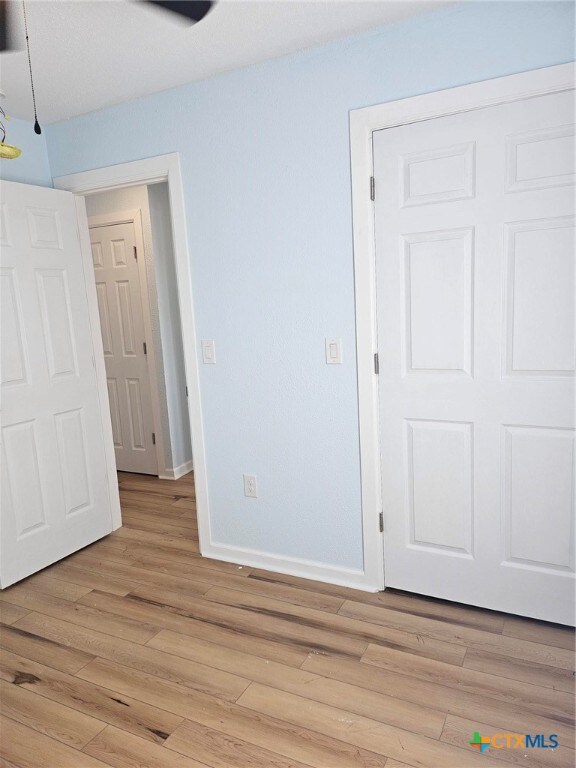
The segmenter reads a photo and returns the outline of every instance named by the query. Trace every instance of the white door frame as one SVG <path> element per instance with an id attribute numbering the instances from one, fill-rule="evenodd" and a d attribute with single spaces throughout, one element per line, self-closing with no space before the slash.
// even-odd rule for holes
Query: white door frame
<path id="1" fill-rule="evenodd" d="M 376 255 L 374 225 L 374 204 L 371 199 L 371 180 L 373 170 L 372 135 L 374 131 L 563 91 L 575 88 L 574 62 L 490 80 L 351 111 L 350 119 L 356 322 L 363 529 L 364 571 L 367 585 L 380 589 L 385 587 L 383 540 L 379 528 L 379 515 L 382 510 L 382 494 L 380 470 L 379 403 L 378 377 L 374 372 L 374 356 L 378 351 L 376 301 Z"/>
<path id="2" fill-rule="evenodd" d="M 146 255 L 143 235 L 142 216 L 140 209 L 88 216 L 88 227 L 111 226 L 118 224 L 133 224 L 134 228 L 137 252 L 142 257 L 137 259 L 137 263 L 140 281 L 140 296 L 143 312 L 148 374 L 152 405 L 152 415 L 155 437 L 155 448 L 157 463 L 157 473 L 159 477 L 166 477 L 165 471 L 167 466 L 166 462 L 159 394 L 157 358 L 161 354 L 161 350 L 156 350 L 152 329 L 151 318 L 153 311 L 158 315 L 157 307 L 150 307 L 154 297 L 150 295 L 146 271 Z M 152 254 L 152 263 L 155 255 Z"/>
<path id="3" fill-rule="evenodd" d="M 183 342 L 186 380 L 189 393 L 188 403 L 194 462 L 194 471 L 200 551 L 206 551 L 210 545 L 210 530 L 209 507 L 200 389 L 190 265 L 188 247 L 185 206 L 179 156 L 178 152 L 53 178 L 55 188 L 68 190 L 80 195 L 88 195 L 125 187 L 147 185 L 163 182 L 168 183 L 176 273 Z M 91 254 L 87 226 L 86 237 Z M 104 366 L 103 352 L 100 364 Z M 109 411 L 105 418 L 110 422 Z"/>

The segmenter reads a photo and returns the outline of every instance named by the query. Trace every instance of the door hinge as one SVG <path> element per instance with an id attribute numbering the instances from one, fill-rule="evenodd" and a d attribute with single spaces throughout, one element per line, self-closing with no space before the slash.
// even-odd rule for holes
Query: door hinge
<path id="1" fill-rule="evenodd" d="M 384 525 L 383 512 L 380 512 L 379 515 L 379 531 L 382 533 L 384 530 Z"/>
<path id="2" fill-rule="evenodd" d="M 137 252 L 137 248 L 138 247 L 134 246 L 133 247 L 134 258 L 137 260 L 138 258 Z"/>
<path id="3" fill-rule="evenodd" d="M 156 437 L 155 433 L 152 433 L 152 442 L 154 446 L 156 443 Z"/>
<path id="4" fill-rule="evenodd" d="M 378 375 L 379 373 L 379 357 L 378 352 L 374 353 L 374 373 Z"/>
<path id="5" fill-rule="evenodd" d="M 371 201 L 375 201 L 375 179 L 372 175 L 370 178 L 370 197 Z"/>
<path id="6" fill-rule="evenodd" d="M 186 397 L 190 396 L 188 394 L 188 388 L 186 385 L 185 389 Z"/>
<path id="7" fill-rule="evenodd" d="M 146 342 L 143 342 L 143 351 L 146 356 L 147 354 L 147 346 Z"/>

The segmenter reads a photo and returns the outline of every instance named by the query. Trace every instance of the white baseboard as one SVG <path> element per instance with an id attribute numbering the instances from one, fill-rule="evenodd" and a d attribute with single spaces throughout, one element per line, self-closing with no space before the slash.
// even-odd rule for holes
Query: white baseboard
<path id="1" fill-rule="evenodd" d="M 175 480 L 187 474 L 193 470 L 193 460 L 191 460 L 173 468 L 166 468 L 162 474 L 158 474 L 160 479 L 168 479 Z"/>
<path id="2" fill-rule="evenodd" d="M 238 564 L 239 568 L 243 566 L 256 568 L 355 589 L 371 592 L 379 591 L 379 586 L 370 582 L 366 573 L 362 570 L 335 567 L 304 559 L 284 557 L 256 550 L 246 549 L 224 544 L 212 542 L 208 547 L 201 547 L 201 554 L 205 557 Z"/>

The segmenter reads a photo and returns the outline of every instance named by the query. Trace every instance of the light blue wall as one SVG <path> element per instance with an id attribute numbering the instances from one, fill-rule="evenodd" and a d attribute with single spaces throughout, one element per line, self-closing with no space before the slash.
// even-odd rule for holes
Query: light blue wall
<path id="1" fill-rule="evenodd" d="M 17 146 L 22 150 L 21 156 L 12 160 L 0 160 L 0 179 L 44 186 L 52 186 L 52 178 L 49 166 L 45 132 L 39 135 L 34 133 L 33 122 L 13 118 L 5 122 L 6 132 L 6 143 Z"/>
<path id="2" fill-rule="evenodd" d="M 553 2 L 480 2 L 443 9 L 357 37 L 138 100 L 48 128 L 49 155 L 54 176 L 175 151 L 180 152 L 186 200 L 198 338 L 216 339 L 217 366 L 200 366 L 212 525 L 215 541 L 343 567 L 362 567 L 361 514 L 354 327 L 353 267 L 348 116 L 350 109 L 573 60 L 573 5 Z M 324 336 L 343 337 L 344 365 L 328 367 L 324 361 Z M 258 475 L 259 499 L 243 498 L 242 473 Z"/>

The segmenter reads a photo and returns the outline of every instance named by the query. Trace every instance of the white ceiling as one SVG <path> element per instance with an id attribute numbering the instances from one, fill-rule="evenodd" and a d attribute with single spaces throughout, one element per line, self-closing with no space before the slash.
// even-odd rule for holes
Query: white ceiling
<path id="1" fill-rule="evenodd" d="M 147 4 L 125 0 L 27 0 L 28 24 L 39 119 L 43 124 L 62 120 L 134 98 L 348 36 L 411 16 L 445 3 L 434 0 L 323 0 L 221 0 L 199 24 L 191 26 L 180 24 L 178 17 Z M 2 105 L 8 115 L 30 120 L 33 116 L 26 52 L 22 49 L 0 54 L 0 88 L 6 95 Z M 13 1 L 10 5 L 20 47 L 24 45 L 21 3 Z"/>

